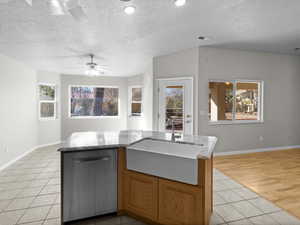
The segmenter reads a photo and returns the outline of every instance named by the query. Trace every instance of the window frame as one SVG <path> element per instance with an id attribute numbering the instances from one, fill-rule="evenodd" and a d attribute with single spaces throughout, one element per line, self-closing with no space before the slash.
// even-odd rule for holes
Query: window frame
<path id="1" fill-rule="evenodd" d="M 71 119 L 116 119 L 120 118 L 120 90 L 119 86 L 100 85 L 81 85 L 75 84 L 77 85 L 69 85 L 68 88 L 68 118 Z M 118 89 L 118 115 L 114 116 L 76 116 L 72 116 L 71 111 L 71 91 L 72 87 L 81 87 L 98 88 L 114 88 Z"/>
<path id="2" fill-rule="evenodd" d="M 233 92 L 234 102 L 233 100 L 232 120 L 226 120 L 214 121 L 208 120 L 209 125 L 222 125 L 243 124 L 257 124 L 264 123 L 264 82 L 263 80 L 259 80 L 239 79 L 209 79 L 208 84 L 208 94 L 209 92 L 209 83 L 212 82 L 229 82 L 233 84 Z M 258 102 L 258 120 L 236 120 L 236 97 L 237 83 L 258 83 L 258 91 L 259 95 Z M 208 98 L 209 100 L 209 95 Z"/>
<path id="3" fill-rule="evenodd" d="M 58 118 L 57 115 L 57 85 L 52 83 L 38 83 L 38 91 L 39 97 L 38 95 L 39 101 L 38 113 L 39 115 L 39 120 L 43 121 L 52 120 L 56 120 Z M 54 100 L 41 100 L 40 95 L 40 86 L 49 86 L 54 87 Z M 41 104 L 44 103 L 53 103 L 54 105 L 54 113 L 53 117 L 41 117 Z"/>
<path id="4" fill-rule="evenodd" d="M 144 107 L 143 108 L 144 103 L 143 105 L 144 95 L 144 89 L 142 85 L 133 85 L 128 87 L 128 116 L 134 118 L 139 118 L 143 117 L 143 109 Z M 132 98 L 132 89 L 134 88 L 141 88 L 141 101 L 133 101 Z M 138 115 L 133 115 L 132 112 L 132 107 L 131 107 L 133 103 L 140 103 L 141 105 L 141 113 Z"/>

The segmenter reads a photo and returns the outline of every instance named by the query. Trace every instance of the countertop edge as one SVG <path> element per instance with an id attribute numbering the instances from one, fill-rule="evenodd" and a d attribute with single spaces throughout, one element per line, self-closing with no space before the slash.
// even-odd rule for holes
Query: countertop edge
<path id="1" fill-rule="evenodd" d="M 173 143 L 184 144 L 200 145 L 199 143 L 191 142 L 182 142 L 181 140 L 175 141 L 175 142 L 171 140 L 162 139 L 149 135 L 151 136 L 141 137 L 140 139 L 128 141 L 128 143 L 120 143 L 102 144 L 96 145 L 69 147 L 65 147 L 63 146 L 57 149 L 60 153 L 70 153 L 87 151 L 91 151 L 107 149 L 114 149 L 125 148 L 129 147 L 129 146 L 147 139 L 151 139 Z M 213 155 L 214 149 L 218 140 L 218 138 L 214 136 L 205 136 L 203 137 L 207 137 L 211 140 L 208 143 L 208 145 L 204 147 L 206 150 L 205 152 L 201 152 L 201 149 L 200 152 L 195 157 L 195 159 L 205 159 L 203 160 L 211 159 Z M 66 143 L 68 142 L 64 142 L 62 143 Z"/>

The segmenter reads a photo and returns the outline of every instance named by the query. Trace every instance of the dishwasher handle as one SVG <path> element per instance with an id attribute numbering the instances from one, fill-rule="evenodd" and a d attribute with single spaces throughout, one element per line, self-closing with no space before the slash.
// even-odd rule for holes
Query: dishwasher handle
<path id="1" fill-rule="evenodd" d="M 74 160 L 76 164 L 77 163 L 82 163 L 91 162 L 104 161 L 108 161 L 112 158 L 109 156 L 103 156 L 99 157 L 93 157 L 79 158 Z"/>

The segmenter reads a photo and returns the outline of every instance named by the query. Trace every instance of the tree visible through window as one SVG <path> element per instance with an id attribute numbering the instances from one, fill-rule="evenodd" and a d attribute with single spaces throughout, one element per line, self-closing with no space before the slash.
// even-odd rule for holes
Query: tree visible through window
<path id="1" fill-rule="evenodd" d="M 75 87 L 71 87 L 70 106 L 71 111 L 70 113 L 71 117 L 85 117 L 114 116 L 118 116 L 119 88 L 91 87 L 86 87 L 82 86 L 78 87 Z"/>
<path id="2" fill-rule="evenodd" d="M 141 116 L 142 114 L 142 87 L 130 87 L 129 90 L 129 98 L 130 110 L 129 114 L 132 116 Z"/>
<path id="3" fill-rule="evenodd" d="M 258 112 L 259 108 L 259 84 L 257 83 L 245 83 L 238 82 L 236 88 L 236 102 L 235 106 L 236 110 L 235 117 L 236 120 L 259 120 L 259 116 Z"/>
<path id="4" fill-rule="evenodd" d="M 39 108 L 39 115 L 40 119 L 55 119 L 56 117 L 56 89 L 55 85 L 41 84 L 39 86 L 39 101 L 40 99 Z"/>
<path id="5" fill-rule="evenodd" d="M 210 121 L 214 122 L 221 121 L 258 121 L 262 120 L 262 100 L 261 102 L 262 94 L 262 82 L 250 81 L 209 81 L 209 117 Z"/>
<path id="6" fill-rule="evenodd" d="M 167 86 L 165 89 L 166 112 L 165 119 L 166 119 L 165 124 L 165 129 L 168 130 L 172 130 L 172 123 L 169 121 L 173 121 L 175 131 L 183 131 L 183 119 L 184 109 L 183 105 L 184 93 L 184 86 Z"/>

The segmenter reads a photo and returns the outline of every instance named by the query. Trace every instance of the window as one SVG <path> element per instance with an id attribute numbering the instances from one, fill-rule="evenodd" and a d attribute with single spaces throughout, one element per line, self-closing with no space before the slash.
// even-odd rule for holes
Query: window
<path id="1" fill-rule="evenodd" d="M 39 118 L 42 119 L 56 119 L 56 87 L 55 85 L 45 84 L 40 84 L 39 87 Z"/>
<path id="2" fill-rule="evenodd" d="M 262 122 L 263 120 L 262 109 L 263 81 L 254 81 L 232 80 L 230 81 L 209 81 L 209 118 L 210 122 L 217 123 L 229 123 Z"/>
<path id="3" fill-rule="evenodd" d="M 129 87 L 129 115 L 132 116 L 141 116 L 142 114 L 142 99 L 143 95 L 142 91 L 142 87 L 139 86 Z"/>
<path id="4" fill-rule="evenodd" d="M 70 117 L 78 118 L 83 117 L 98 117 L 115 116 L 119 116 L 119 89 L 115 87 L 103 87 L 81 86 L 70 86 Z"/>

